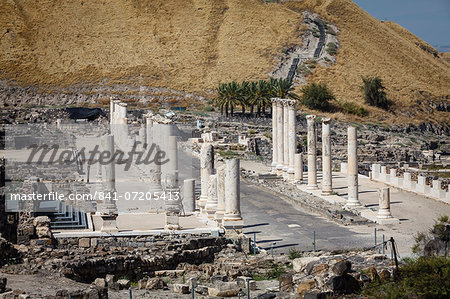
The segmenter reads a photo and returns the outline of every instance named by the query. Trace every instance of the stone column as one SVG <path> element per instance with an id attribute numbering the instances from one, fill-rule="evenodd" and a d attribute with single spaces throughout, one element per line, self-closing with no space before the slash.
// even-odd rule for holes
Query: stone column
<path id="1" fill-rule="evenodd" d="M 277 124 L 278 126 L 277 114 L 278 110 L 277 107 L 277 103 L 278 99 L 274 98 L 275 99 L 271 99 L 272 105 L 272 165 L 271 163 L 272 172 L 276 171 L 278 156 L 278 147 L 277 142 L 278 140 L 277 135 L 278 131 Z"/>
<path id="2" fill-rule="evenodd" d="M 297 153 L 299 154 L 295 154 L 295 159 L 294 163 L 295 171 L 294 181 L 297 182 L 302 183 L 303 179 L 303 154 L 301 153 Z"/>
<path id="3" fill-rule="evenodd" d="M 276 103 L 277 111 L 277 156 L 278 154 L 277 163 L 277 172 L 278 174 L 282 174 L 282 172 L 284 164 L 283 160 L 284 158 L 284 132 L 283 134 L 284 128 L 284 119 L 282 101 L 281 99 L 277 99 Z"/>
<path id="4" fill-rule="evenodd" d="M 138 134 L 139 134 L 138 138 L 138 142 L 140 142 L 138 146 L 136 147 L 141 151 L 145 150 L 144 149 L 144 145 L 146 144 L 146 127 L 144 124 L 139 130 Z"/>
<path id="5" fill-rule="evenodd" d="M 380 175 L 379 177 L 381 181 L 386 182 L 387 180 L 387 167 L 385 166 L 380 166 Z"/>
<path id="6" fill-rule="evenodd" d="M 358 194 L 358 171 L 357 148 L 357 134 L 356 127 L 348 127 L 348 195 L 347 206 L 359 206 L 361 205 L 359 201 Z"/>
<path id="7" fill-rule="evenodd" d="M 330 123 L 330 118 L 324 118 L 322 121 L 322 180 L 322 195 L 332 195 L 333 192 L 332 187 L 332 171 L 331 150 L 331 146 Z"/>
<path id="8" fill-rule="evenodd" d="M 165 185 L 168 186 L 177 187 L 178 185 L 178 162 L 177 137 L 175 136 L 169 136 L 168 143 L 168 155 L 167 172 L 166 181 Z M 167 182 L 168 177 L 174 180 L 174 182 Z"/>
<path id="9" fill-rule="evenodd" d="M 306 115 L 307 121 L 307 142 L 308 164 L 308 180 L 307 189 L 314 190 L 318 189 L 317 180 L 317 167 L 316 162 L 317 164 L 316 143 L 316 130 L 315 121 L 316 115 Z"/>
<path id="10" fill-rule="evenodd" d="M 195 210 L 195 179 L 186 179 L 184 180 L 183 189 L 183 200 L 182 200 L 184 212 L 187 213 L 193 213 Z"/>
<path id="11" fill-rule="evenodd" d="M 200 167 L 201 167 L 200 171 L 201 177 L 201 193 L 200 197 L 199 202 L 200 211 L 204 212 L 208 196 L 208 190 L 209 176 L 212 174 L 214 166 L 214 154 L 213 147 L 210 143 L 206 143 L 202 145 L 200 156 Z"/>
<path id="12" fill-rule="evenodd" d="M 390 188 L 386 187 L 378 189 L 379 201 L 379 210 L 377 216 L 378 219 L 384 219 L 393 218 L 390 211 Z"/>
<path id="13" fill-rule="evenodd" d="M 288 178 L 289 158 L 289 121 L 288 104 L 288 100 L 283 99 L 282 101 L 283 109 L 283 177 Z"/>
<path id="14" fill-rule="evenodd" d="M 232 159 L 230 160 L 226 160 L 225 187 L 225 213 L 223 221 L 224 228 L 236 228 L 241 229 L 243 224 L 241 215 L 240 206 L 240 159 Z"/>
<path id="15" fill-rule="evenodd" d="M 99 204 L 98 211 L 99 211 L 103 221 L 101 231 L 118 231 L 116 220 L 118 212 L 115 200 L 116 196 L 115 164 L 114 157 L 114 136 L 110 134 L 102 137 L 101 140 L 102 151 L 108 153 L 108 158 L 103 159 L 102 171 L 104 192 L 103 193 L 104 197 L 101 204 Z"/>
<path id="16" fill-rule="evenodd" d="M 146 136 L 147 150 L 151 148 L 151 144 L 152 145 L 154 141 L 153 140 L 153 121 L 150 117 L 146 117 Z"/>
<path id="17" fill-rule="evenodd" d="M 296 111 L 295 107 L 296 101 L 294 100 L 289 100 L 288 103 L 288 135 L 289 165 L 288 170 L 289 178 L 290 180 L 294 180 L 295 172 L 295 165 L 296 143 Z"/>
<path id="18" fill-rule="evenodd" d="M 205 209 L 209 219 L 214 219 L 216 211 L 217 211 L 218 204 L 217 191 L 217 175 L 213 174 L 209 176 L 208 193 L 208 198 L 205 207 Z"/>
<path id="19" fill-rule="evenodd" d="M 225 165 L 220 165 L 222 166 L 217 167 L 217 210 L 215 215 L 215 219 L 218 221 L 222 221 L 223 218 L 225 213 Z"/>
<path id="20" fill-rule="evenodd" d="M 151 193 L 152 199 L 150 202 L 150 211 L 158 213 L 164 211 L 165 204 L 163 200 L 159 199 L 163 192 L 161 181 L 161 166 L 160 161 L 153 161 L 148 164 L 147 176 L 145 179 L 149 186 L 148 192 Z M 160 150 L 159 146 L 155 146 L 155 154 L 159 152 Z"/>

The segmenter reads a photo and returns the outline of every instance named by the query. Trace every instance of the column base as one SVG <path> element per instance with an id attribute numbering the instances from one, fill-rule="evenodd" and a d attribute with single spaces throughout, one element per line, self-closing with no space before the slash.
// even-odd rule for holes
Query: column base
<path id="1" fill-rule="evenodd" d="M 119 232 L 116 221 L 117 216 L 116 214 L 114 215 L 101 215 L 102 221 L 102 226 L 100 231 L 103 232 Z"/>
<path id="2" fill-rule="evenodd" d="M 377 219 L 386 219 L 393 218 L 393 217 L 390 212 L 390 210 L 384 209 L 379 209 L 377 216 Z"/>
<path id="3" fill-rule="evenodd" d="M 167 213 L 166 216 L 166 221 L 165 230 L 180 230 L 181 228 L 179 224 L 179 215 L 170 213 Z"/>
<path id="4" fill-rule="evenodd" d="M 225 214 L 225 211 L 221 210 L 223 211 L 216 211 L 214 218 L 218 223 L 219 224 L 221 224 Z"/>
<path id="5" fill-rule="evenodd" d="M 321 195 L 327 196 L 332 195 L 333 195 L 333 191 L 331 190 L 322 190 Z"/>
<path id="6" fill-rule="evenodd" d="M 318 190 L 319 189 L 317 184 L 312 184 L 314 185 L 307 185 L 307 190 Z"/>
<path id="7" fill-rule="evenodd" d="M 376 219 L 376 223 L 383 225 L 395 224 L 399 224 L 400 223 L 399 219 L 395 218 L 391 217 L 393 218 L 382 219 L 384 218 L 378 218 Z"/>
<path id="8" fill-rule="evenodd" d="M 217 204 L 208 204 L 207 202 L 205 209 L 207 215 L 209 219 L 213 219 L 215 218 L 215 214 L 217 210 Z"/>
<path id="9" fill-rule="evenodd" d="M 348 199 L 345 206 L 350 207 L 358 207 L 362 206 L 358 199 Z"/>

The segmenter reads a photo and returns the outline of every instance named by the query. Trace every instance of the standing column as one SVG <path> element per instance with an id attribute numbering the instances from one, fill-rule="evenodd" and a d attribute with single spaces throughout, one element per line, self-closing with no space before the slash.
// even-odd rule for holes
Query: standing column
<path id="1" fill-rule="evenodd" d="M 288 170 L 289 178 L 290 180 L 294 180 L 295 169 L 295 165 L 296 143 L 296 113 L 295 106 L 296 102 L 295 100 L 292 100 L 288 101 L 288 134 L 289 148 L 288 146 L 289 152 L 289 165 Z"/>
<path id="2" fill-rule="evenodd" d="M 359 206 L 361 205 L 358 198 L 358 172 L 357 149 L 357 132 L 356 127 L 348 127 L 348 167 L 347 171 L 348 175 L 348 195 L 347 206 Z"/>
<path id="3" fill-rule="evenodd" d="M 283 130 L 284 132 L 283 111 L 282 100 L 277 98 L 276 102 L 277 114 L 277 156 L 278 154 L 277 163 L 277 172 L 278 174 L 282 174 L 283 167 L 284 151 L 284 137 Z"/>
<path id="4" fill-rule="evenodd" d="M 147 149 L 148 151 L 151 147 L 154 141 L 153 140 L 153 121 L 150 117 L 146 117 L 146 125 L 145 123 L 146 129 L 146 139 Z"/>
<path id="5" fill-rule="evenodd" d="M 220 165 L 222 166 L 217 167 L 217 210 L 215 214 L 215 219 L 218 221 L 222 221 L 223 218 L 225 213 L 225 165 Z"/>
<path id="6" fill-rule="evenodd" d="M 173 182 L 167 182 L 167 180 L 165 184 L 166 186 L 177 187 L 178 185 L 178 157 L 177 152 L 178 154 L 177 145 L 177 136 L 169 136 L 168 143 L 168 158 L 167 175 L 166 180 L 171 179 L 173 179 Z"/>
<path id="7" fill-rule="evenodd" d="M 317 164 L 316 143 L 316 130 L 315 121 L 316 115 L 309 115 L 305 118 L 307 118 L 307 142 L 308 164 L 308 182 L 307 189 L 314 190 L 318 189 L 317 180 L 317 168 L 316 162 Z"/>
<path id="8" fill-rule="evenodd" d="M 390 211 L 390 188 L 386 187 L 385 187 L 378 189 L 379 201 L 379 210 L 377 216 L 378 219 L 384 219 L 393 218 Z"/>
<path id="9" fill-rule="evenodd" d="M 303 179 L 303 154 L 301 153 L 297 153 L 299 154 L 295 154 L 295 163 L 294 161 L 295 166 L 295 170 L 294 181 L 297 182 L 302 183 Z"/>
<path id="10" fill-rule="evenodd" d="M 277 115 L 278 110 L 277 107 L 277 103 L 278 99 L 274 98 L 275 99 L 271 99 L 272 105 L 272 165 L 271 163 L 272 172 L 276 171 L 278 156 L 278 147 L 277 142 L 278 140 L 277 135 L 278 131 L 277 124 L 278 124 Z"/>
<path id="11" fill-rule="evenodd" d="M 101 231 L 117 231 L 116 219 L 118 212 L 116 204 L 114 199 L 116 198 L 115 162 L 114 159 L 114 136 L 110 134 L 102 137 L 101 142 L 103 152 L 108 153 L 108 158 L 102 160 L 103 165 L 102 168 L 104 193 L 103 194 L 104 196 L 102 202 L 99 206 L 98 209 L 101 215 L 103 221 Z"/>
<path id="12" fill-rule="evenodd" d="M 283 110 L 283 177 L 288 178 L 289 158 L 289 120 L 288 105 L 288 101 L 290 100 L 282 100 Z"/>
<path id="13" fill-rule="evenodd" d="M 217 175 L 213 174 L 209 176 L 208 193 L 208 198 L 205 207 L 205 209 L 207 213 L 209 219 L 214 219 L 215 214 L 217 210 L 218 203 L 217 192 Z"/>
<path id="14" fill-rule="evenodd" d="M 146 144 L 146 127 L 147 126 L 143 125 L 142 126 L 139 130 L 139 136 L 138 141 L 140 142 L 138 147 L 137 148 L 141 151 L 145 150 L 144 149 L 144 145 Z"/>
<path id="15" fill-rule="evenodd" d="M 208 190 L 209 176 L 212 174 L 214 166 L 214 156 L 213 147 L 210 143 L 206 143 L 202 145 L 200 156 L 201 178 L 201 193 L 199 201 L 199 205 L 201 212 L 204 212 L 208 196 Z"/>
<path id="16" fill-rule="evenodd" d="M 152 162 L 148 164 L 147 176 L 145 179 L 149 186 L 149 190 L 148 191 L 151 195 L 152 200 L 150 202 L 150 211 L 158 213 L 164 210 L 165 204 L 163 200 L 159 199 L 163 192 L 161 182 L 161 161 L 154 158 Z M 155 155 L 160 152 L 159 146 L 155 146 Z"/>
<path id="17" fill-rule="evenodd" d="M 233 159 L 229 160 L 226 160 L 225 188 L 225 213 L 223 221 L 224 228 L 242 228 L 242 220 L 240 208 L 240 163 L 239 159 Z"/>
<path id="18" fill-rule="evenodd" d="M 332 195 L 333 191 L 332 190 L 332 170 L 331 151 L 331 147 L 330 124 L 330 118 L 324 118 L 322 121 L 322 164 L 323 162 L 322 171 L 322 195 Z"/>
<path id="19" fill-rule="evenodd" d="M 193 213 L 195 210 L 195 179 L 186 179 L 184 180 L 183 189 L 183 200 L 182 200 L 184 212 L 187 213 Z"/>

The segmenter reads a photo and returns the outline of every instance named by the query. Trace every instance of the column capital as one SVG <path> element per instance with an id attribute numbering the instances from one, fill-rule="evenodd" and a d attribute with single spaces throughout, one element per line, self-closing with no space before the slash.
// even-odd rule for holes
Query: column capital
<path id="1" fill-rule="evenodd" d="M 330 124 L 331 120 L 330 118 L 323 118 L 322 121 L 323 124 Z"/>
<path id="2" fill-rule="evenodd" d="M 292 100 L 288 99 L 287 101 L 286 99 L 286 105 L 287 103 L 288 107 L 292 108 L 295 107 L 297 101 L 296 100 Z"/>
<path id="3" fill-rule="evenodd" d="M 306 118 L 308 120 L 314 120 L 316 117 L 316 115 L 307 115 Z"/>

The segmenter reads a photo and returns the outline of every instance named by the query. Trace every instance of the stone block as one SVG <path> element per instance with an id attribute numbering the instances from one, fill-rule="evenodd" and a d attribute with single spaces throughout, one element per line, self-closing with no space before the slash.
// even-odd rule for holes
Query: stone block
<path id="1" fill-rule="evenodd" d="M 150 278 L 147 282 L 146 289 L 149 290 L 154 290 L 163 289 L 167 287 L 167 285 L 165 281 L 160 278 L 156 277 L 157 278 Z"/>
<path id="2" fill-rule="evenodd" d="M 91 244 L 90 238 L 80 238 L 78 242 L 78 246 L 82 248 L 88 248 L 92 245 Z"/>
<path id="3" fill-rule="evenodd" d="M 237 296 L 237 293 L 238 295 L 240 289 L 237 283 L 235 282 L 223 282 L 219 284 L 217 284 L 213 287 L 209 287 L 208 289 L 208 293 L 210 296 L 223 297 L 230 297 Z"/>
<path id="4" fill-rule="evenodd" d="M 228 281 L 228 277 L 225 275 L 213 275 L 212 277 L 211 275 L 210 281 L 213 285 L 214 284 L 217 282 L 224 282 Z"/>
<path id="5" fill-rule="evenodd" d="M 125 290 L 130 288 L 131 284 L 130 280 L 125 279 L 121 279 L 117 281 L 117 283 L 119 287 L 120 290 Z"/>
<path id="6" fill-rule="evenodd" d="M 47 216 L 39 216 L 35 218 L 34 217 L 33 224 L 36 227 L 49 227 L 50 225 L 50 218 Z"/>
<path id="7" fill-rule="evenodd" d="M 189 294 L 190 292 L 190 290 L 189 285 L 185 284 L 173 284 L 173 289 L 174 293 L 183 294 Z"/>
<path id="8" fill-rule="evenodd" d="M 36 227 L 36 234 L 38 237 L 39 238 L 51 238 L 52 236 L 52 234 L 50 228 L 45 226 L 38 226 L 40 227 Z"/>
<path id="9" fill-rule="evenodd" d="M 105 288 L 107 285 L 106 280 L 103 278 L 96 278 L 94 282 L 92 283 L 96 286 L 101 288 Z"/>
<path id="10" fill-rule="evenodd" d="M 302 258 L 297 258 L 292 261 L 293 265 L 293 268 L 296 273 L 302 272 L 305 270 L 309 263 L 316 263 L 320 260 L 319 259 L 318 257 L 300 257 Z"/>
<path id="11" fill-rule="evenodd" d="M 333 273 L 337 276 L 341 276 L 350 272 L 351 270 L 351 262 L 342 260 L 343 261 L 339 261 L 333 265 L 331 269 Z"/>

